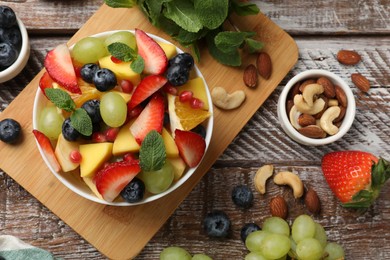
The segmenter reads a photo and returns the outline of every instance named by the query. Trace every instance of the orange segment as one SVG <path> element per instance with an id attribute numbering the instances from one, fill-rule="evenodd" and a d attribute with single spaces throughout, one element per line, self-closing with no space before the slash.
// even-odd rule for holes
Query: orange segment
<path id="1" fill-rule="evenodd" d="M 80 79 L 79 78 L 78 83 L 82 94 L 78 94 L 72 93 L 68 91 L 57 83 L 53 83 L 53 88 L 59 88 L 67 92 L 71 97 L 74 101 L 76 105 L 76 107 L 81 107 L 83 103 L 89 100 L 94 99 L 100 99 L 102 94 L 103 93 L 98 90 L 97 90 L 95 86 L 84 81 Z"/>
<path id="2" fill-rule="evenodd" d="M 180 102 L 178 98 L 176 96 L 175 103 L 175 112 L 180 121 L 181 124 L 184 130 L 188 131 L 194 128 L 205 120 L 210 117 L 210 112 L 201 109 L 197 109 L 191 108 L 190 104 Z"/>

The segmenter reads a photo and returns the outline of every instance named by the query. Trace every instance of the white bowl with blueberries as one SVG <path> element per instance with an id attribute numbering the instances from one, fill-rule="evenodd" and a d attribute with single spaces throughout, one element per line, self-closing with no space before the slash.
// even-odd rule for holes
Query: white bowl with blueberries
<path id="1" fill-rule="evenodd" d="M 10 7 L 4 6 L 0 6 L 0 83 L 2 83 L 12 79 L 16 76 L 22 71 L 26 64 L 29 58 L 30 54 L 30 46 L 27 31 L 22 21 L 17 17 L 15 13 Z"/>

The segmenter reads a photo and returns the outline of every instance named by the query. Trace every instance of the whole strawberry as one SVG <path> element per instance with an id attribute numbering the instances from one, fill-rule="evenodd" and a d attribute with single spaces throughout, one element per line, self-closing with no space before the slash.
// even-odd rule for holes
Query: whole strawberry
<path id="1" fill-rule="evenodd" d="M 356 151 L 337 151 L 326 154 L 322 160 L 322 171 L 327 182 L 331 189 L 338 199 L 342 202 L 344 207 L 357 208 L 366 208 L 370 206 L 379 195 L 380 191 L 386 180 L 390 178 L 390 167 L 389 162 L 381 158 L 380 159 L 368 152 Z"/>

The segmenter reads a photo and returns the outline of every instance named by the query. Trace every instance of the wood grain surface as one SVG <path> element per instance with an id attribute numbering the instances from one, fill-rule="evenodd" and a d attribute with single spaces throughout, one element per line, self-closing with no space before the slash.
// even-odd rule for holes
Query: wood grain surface
<path id="1" fill-rule="evenodd" d="M 248 184 L 253 188 L 253 176 L 258 167 L 267 163 L 275 164 L 276 170 L 287 169 L 298 172 L 306 184 L 316 189 L 323 204 L 321 214 L 314 218 L 325 226 L 329 240 L 341 243 L 346 251 L 346 259 L 390 259 L 390 184 L 385 185 L 377 202 L 367 211 L 362 213 L 342 208 L 334 198 L 323 179 L 320 167 L 321 158 L 327 152 L 346 149 L 362 149 L 390 159 L 390 92 L 390 22 L 389 11 L 390 1 L 378 0 L 359 1 L 351 7 L 351 1 L 320 1 L 314 6 L 310 0 L 255 1 L 265 14 L 293 36 L 299 46 L 299 59 L 296 65 L 220 157 L 204 177 L 139 255 L 136 259 L 158 259 L 159 254 L 164 247 L 171 245 L 183 246 L 192 253 L 204 252 L 216 259 L 243 259 L 247 252 L 238 235 L 243 223 L 255 222 L 261 225 L 263 220 L 270 215 L 268 208 L 269 199 L 278 194 L 285 196 L 290 207 L 289 220 L 306 211 L 301 201 L 295 201 L 289 188 L 277 187 L 270 181 L 267 185 L 269 193 L 265 196 L 255 193 L 255 206 L 245 211 L 235 208 L 230 198 L 230 189 L 239 184 Z M 321 147 L 308 147 L 297 144 L 286 136 L 277 121 L 276 105 L 279 94 L 285 83 L 294 75 L 309 68 L 322 68 L 335 72 L 349 83 L 357 99 L 357 112 L 356 119 L 351 129 L 343 139 L 333 144 Z M 105 257 L 7 175 L 0 171 L 0 234 L 15 235 L 29 243 L 51 251 L 55 256 L 67 259 L 106 259 Z M 102 1 L 0 1 L 0 4 L 13 5 L 16 10 L 22 12 L 32 40 L 32 54 L 26 69 L 15 79 L 0 85 L 0 111 L 4 110 L 42 68 L 42 61 L 47 51 L 58 43 L 65 42 L 77 31 L 100 6 Z M 231 235 L 228 239 L 216 240 L 208 238 L 201 229 L 201 223 L 205 213 L 213 209 L 224 209 L 233 222 Z M 362 56 L 364 61 L 355 67 L 342 66 L 334 59 L 337 52 L 341 48 L 356 49 Z M 352 85 L 349 75 L 354 72 L 360 72 L 369 78 L 373 88 L 367 94 L 363 94 Z M 9 159 L 7 155 L 1 154 L 0 161 Z"/>

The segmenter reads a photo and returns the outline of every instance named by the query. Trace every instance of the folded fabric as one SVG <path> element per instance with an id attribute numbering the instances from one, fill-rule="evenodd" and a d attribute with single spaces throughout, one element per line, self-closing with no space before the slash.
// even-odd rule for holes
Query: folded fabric
<path id="1" fill-rule="evenodd" d="M 56 258 L 50 253 L 42 249 L 32 246 L 13 236 L 7 235 L 0 235 L 0 260 L 4 259 L 7 260 L 55 260 Z"/>

